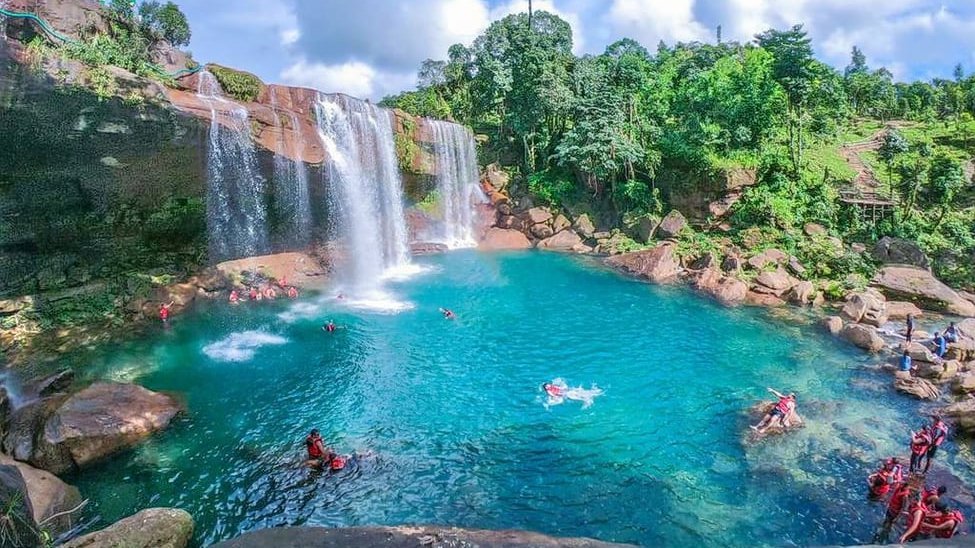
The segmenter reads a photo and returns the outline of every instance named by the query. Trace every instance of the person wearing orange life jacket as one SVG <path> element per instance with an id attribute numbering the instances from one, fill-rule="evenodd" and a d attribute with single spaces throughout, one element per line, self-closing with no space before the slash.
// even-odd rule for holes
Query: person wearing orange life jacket
<path id="1" fill-rule="evenodd" d="M 293 286 L 289 286 L 287 290 L 287 294 L 289 298 L 294 299 L 298 297 L 298 293 L 297 289 Z"/>
<path id="2" fill-rule="evenodd" d="M 926 474 L 930 467 L 932 458 L 936 455 L 937 451 L 940 446 L 947 438 L 948 432 L 948 428 L 945 422 L 937 415 L 932 415 L 933 422 L 930 428 L 931 441 L 925 455 L 925 460 L 924 473 Z"/>
<path id="3" fill-rule="evenodd" d="M 882 470 L 870 475 L 867 480 L 869 489 L 868 499 L 875 501 L 883 499 L 889 492 L 891 486 L 886 472 Z"/>
<path id="4" fill-rule="evenodd" d="M 874 543 L 886 543 L 890 532 L 894 524 L 901 514 L 906 503 L 912 492 L 911 486 L 906 483 L 895 484 L 893 492 L 889 498 L 885 515 L 885 520 L 879 533 L 874 539 Z"/>
<path id="5" fill-rule="evenodd" d="M 895 484 L 903 482 L 903 467 L 898 458 L 896 457 L 891 457 L 885 462 L 883 467 L 888 473 L 891 483 Z"/>
<path id="6" fill-rule="evenodd" d="M 230 294 L 229 298 L 229 302 L 232 304 L 238 304 L 240 300 L 240 296 L 238 291 L 235 289 L 233 289 Z"/>
<path id="7" fill-rule="evenodd" d="M 778 401 L 774 406 L 770 412 L 765 415 L 758 425 L 749 427 L 760 433 L 764 433 L 771 425 L 773 420 L 777 418 L 781 427 L 785 428 L 787 417 L 796 409 L 796 396 L 793 392 L 786 396 L 771 388 L 766 389 L 777 397 Z"/>
<path id="8" fill-rule="evenodd" d="M 911 432 L 911 440 L 910 444 L 911 454 L 909 472 L 913 473 L 921 470 L 921 460 L 927 452 L 931 444 L 931 437 L 927 424 L 916 432 Z"/>
<path id="9" fill-rule="evenodd" d="M 323 331 L 324 331 L 328 333 L 333 333 L 336 331 L 337 327 L 334 322 L 335 321 L 329 320 L 327 323 L 322 326 Z"/>
<path id="10" fill-rule="evenodd" d="M 261 294 L 257 289 L 252 287 L 249 292 L 249 300 L 254 301 L 258 301 L 262 299 L 262 295 Z"/>
<path id="11" fill-rule="evenodd" d="M 943 539 L 952 538 L 957 532 L 960 525 L 964 520 L 963 514 L 957 509 L 949 509 L 945 503 L 940 501 L 935 504 L 932 512 L 927 513 L 922 523 L 921 528 L 923 533 L 934 537 Z"/>
<path id="12" fill-rule="evenodd" d="M 921 533 L 922 523 L 925 517 L 930 511 L 928 505 L 920 498 L 911 504 L 909 508 L 908 515 L 907 528 L 899 539 L 899 543 L 903 544 L 913 539 Z M 937 504 L 936 497 L 929 501 Z"/>
<path id="13" fill-rule="evenodd" d="M 272 300 L 276 298 L 276 293 L 273 288 L 269 285 L 264 290 L 264 297 L 267 299 Z"/>

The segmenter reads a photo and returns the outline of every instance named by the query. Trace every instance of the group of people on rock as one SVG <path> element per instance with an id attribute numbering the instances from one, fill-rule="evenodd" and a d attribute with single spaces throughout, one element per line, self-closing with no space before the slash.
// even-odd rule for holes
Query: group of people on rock
<path id="1" fill-rule="evenodd" d="M 950 322 L 949 326 L 941 332 L 935 332 L 932 339 L 932 344 L 931 351 L 938 360 L 944 360 L 948 351 L 948 344 L 958 342 L 959 337 L 959 333 L 955 322 Z M 906 338 L 907 344 L 904 348 L 902 355 L 899 361 L 899 369 L 904 372 L 908 372 L 913 376 L 918 372 L 910 354 L 910 345 L 913 339 L 914 327 L 915 327 L 913 315 L 908 314 L 906 322 Z"/>
<path id="2" fill-rule="evenodd" d="M 901 461 L 895 457 L 887 459 L 880 468 L 867 478 L 870 501 L 887 501 L 887 508 L 884 522 L 874 542 L 886 542 L 894 525 L 904 516 L 904 533 L 898 538 L 901 543 L 927 537 L 950 538 L 958 532 L 959 526 L 964 520 L 960 510 L 950 508 L 941 499 L 947 491 L 944 485 L 936 489 L 925 487 L 924 480 L 936 451 L 948 437 L 948 428 L 940 416 L 933 416 L 931 425 L 924 424 L 917 432 L 911 432 L 910 448 L 911 456 L 906 478 Z"/>
<path id="3" fill-rule="evenodd" d="M 231 291 L 228 301 L 232 304 L 237 304 L 244 300 L 255 301 L 259 301 L 264 299 L 273 300 L 277 298 L 279 290 L 293 300 L 299 296 L 297 288 L 292 285 L 288 285 L 286 278 L 282 277 L 274 283 L 268 283 L 257 286 L 246 287 L 246 292 L 244 296 L 236 288 Z M 277 291 L 274 286 L 277 286 Z"/>

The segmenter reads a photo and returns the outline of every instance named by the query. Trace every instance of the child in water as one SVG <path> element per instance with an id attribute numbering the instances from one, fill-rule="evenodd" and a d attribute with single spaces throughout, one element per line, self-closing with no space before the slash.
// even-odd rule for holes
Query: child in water
<path id="1" fill-rule="evenodd" d="M 583 409 L 590 407 L 594 402 L 595 398 L 603 394 L 603 391 L 593 384 L 590 389 L 585 389 L 580 386 L 575 388 L 570 388 L 562 378 L 556 378 L 552 382 L 543 384 L 542 388 L 546 393 L 548 397 L 547 406 L 563 404 L 565 400 L 583 401 Z"/>

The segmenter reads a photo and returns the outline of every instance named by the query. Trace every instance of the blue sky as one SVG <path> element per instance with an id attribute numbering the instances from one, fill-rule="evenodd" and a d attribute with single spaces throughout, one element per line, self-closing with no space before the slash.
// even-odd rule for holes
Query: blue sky
<path id="1" fill-rule="evenodd" d="M 190 50 L 200 62 L 215 62 L 254 72 L 268 82 L 299 85 L 375 99 L 415 86 L 415 72 L 423 58 L 445 58 L 448 46 L 458 42 L 468 44 L 493 20 L 518 11 L 527 11 L 527 0 L 233 0 L 176 0 L 187 14 L 194 32 Z M 572 24 L 576 53 L 598 53 L 621 36 L 634 38 L 652 50 L 659 41 L 714 41 L 715 28 L 721 24 L 724 40 L 747 40 L 768 27 L 785 28 L 799 22 L 806 24 L 819 57 L 840 68 L 848 63 L 851 46 L 860 45 L 872 67 L 886 66 L 900 79 L 947 77 L 958 62 L 969 72 L 975 71 L 975 0 L 534 0 L 534 7 L 557 13 Z"/>

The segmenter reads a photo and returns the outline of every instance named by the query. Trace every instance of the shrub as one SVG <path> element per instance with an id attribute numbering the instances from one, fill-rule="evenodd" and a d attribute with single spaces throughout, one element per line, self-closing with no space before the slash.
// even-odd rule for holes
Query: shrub
<path id="1" fill-rule="evenodd" d="M 166 40 L 174 46 L 183 46 L 190 44 L 191 31 L 185 15 L 181 11 L 173 2 L 168 2 L 164 5 L 154 0 L 149 0 L 140 6 L 139 11 L 143 32 Z"/>
<path id="2" fill-rule="evenodd" d="M 227 68 L 219 65 L 212 64 L 207 66 L 207 70 L 211 72 L 219 83 L 224 91 L 230 96 L 240 101 L 249 102 L 255 101 L 263 88 L 263 84 L 259 78 L 252 74 Z"/>
<path id="3" fill-rule="evenodd" d="M 561 170 L 553 169 L 548 169 L 531 174 L 528 178 L 528 190 L 532 196 L 549 205 L 557 207 L 564 203 L 571 201 L 575 193 L 576 187 L 570 175 Z"/>

